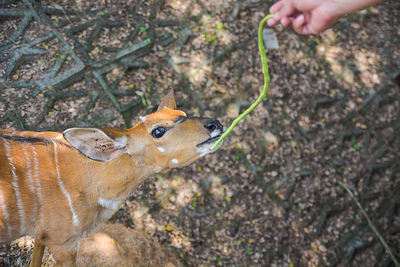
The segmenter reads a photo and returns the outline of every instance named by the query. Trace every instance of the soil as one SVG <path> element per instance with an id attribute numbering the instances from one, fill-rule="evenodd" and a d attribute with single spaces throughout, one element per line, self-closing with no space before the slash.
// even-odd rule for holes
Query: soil
<path id="1" fill-rule="evenodd" d="M 303 36 L 277 25 L 273 30 L 281 48 L 267 51 L 271 79 L 268 97 L 238 125 L 220 150 L 182 169 L 174 169 L 152 177 L 138 188 L 111 220 L 148 233 L 154 241 L 171 248 L 187 266 L 395 266 L 388 254 L 355 202 L 346 191 L 343 184 L 351 188 L 384 239 L 399 259 L 400 243 L 400 77 L 400 4 L 397 0 L 388 2 L 344 17 L 331 29 L 316 36 Z M 25 59 L 9 77 L 0 79 L 5 86 L 0 88 L 0 127 L 7 129 L 61 130 L 74 126 L 127 127 L 136 123 L 139 116 L 156 110 L 159 98 L 174 87 L 179 108 L 192 115 L 217 118 L 227 127 L 235 117 L 252 103 L 260 93 L 263 83 L 256 35 L 259 21 L 266 15 L 273 1 L 183 1 L 177 0 L 155 1 L 97 1 L 90 8 L 96 12 L 90 13 L 86 1 L 40 1 L 33 8 L 41 6 L 86 12 L 84 16 L 62 14 L 49 16 L 52 22 L 69 21 L 67 26 L 57 29 L 85 65 L 85 76 L 62 88 L 46 88 L 33 94 L 36 87 L 13 87 L 11 81 L 40 81 L 62 54 L 58 38 L 39 44 L 48 52 Z M 124 21 L 124 26 L 102 28 L 87 53 L 94 62 L 111 58 L 117 54 L 102 47 L 123 48 L 150 38 L 154 41 L 148 54 L 135 60 L 138 65 L 124 69 L 119 64 L 102 77 L 109 85 L 121 76 L 116 86 L 120 93 L 114 93 L 121 107 L 138 100 L 137 108 L 131 113 L 119 110 L 92 74 L 98 67 L 92 65 L 66 31 L 95 18 L 101 18 L 105 13 L 111 21 Z M 33 245 L 32 238 L 24 238 L 0 247 L 0 265 L 23 266 L 28 264 Z M 50 32 L 53 28 L 47 23 L 40 24 L 33 20 L 25 30 L 22 39 L 15 41 L 14 47 Z M 8 40 L 23 18 L 17 17 L 0 17 L 0 44 Z M 86 40 L 93 31 L 90 27 L 74 34 L 77 40 Z M 0 8 L 27 9 L 22 3 L 12 1 Z M 1 77 L 10 63 L 9 57 L 0 61 Z M 51 254 L 46 250 L 45 265 L 53 265 Z M 135 28 L 139 31 L 135 39 L 125 42 Z M 71 66 L 75 63 L 70 56 L 65 55 Z M 60 72 L 72 68 L 67 63 Z M 61 96 L 56 92 L 68 92 Z"/>

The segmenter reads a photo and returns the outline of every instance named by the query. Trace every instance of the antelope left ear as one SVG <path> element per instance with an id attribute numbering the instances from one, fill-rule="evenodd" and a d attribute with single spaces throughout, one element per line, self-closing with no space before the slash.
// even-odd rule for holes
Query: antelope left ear
<path id="1" fill-rule="evenodd" d="M 171 89 L 166 96 L 163 97 L 160 104 L 159 105 L 157 111 L 159 111 L 165 108 L 176 109 L 176 103 L 174 95 L 174 93 L 173 89 Z"/>
<path id="2" fill-rule="evenodd" d="M 94 128 L 72 128 L 64 131 L 63 135 L 66 141 L 67 141 L 82 154 L 91 159 L 98 161 L 103 161 L 103 162 L 112 160 L 125 153 L 127 153 L 127 149 L 126 145 L 127 141 L 127 137 L 125 136 L 113 139 L 100 129 Z"/>

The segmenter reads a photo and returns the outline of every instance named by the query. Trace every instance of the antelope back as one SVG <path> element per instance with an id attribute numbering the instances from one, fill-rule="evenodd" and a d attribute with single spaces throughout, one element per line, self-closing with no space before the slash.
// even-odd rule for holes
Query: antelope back
<path id="1" fill-rule="evenodd" d="M 69 146 L 62 137 L 62 134 L 53 132 L 42 133 L 34 132 L 16 132 L 5 130 L 0 130 L 0 241 L 11 241 L 21 236 L 34 234 L 36 225 L 36 222 L 44 222 L 44 215 L 42 211 L 43 202 L 42 198 L 45 197 L 42 192 L 43 182 L 47 179 L 41 179 L 44 177 L 52 177 L 56 178 L 54 182 L 45 184 L 46 192 L 50 189 L 58 187 L 57 182 L 57 159 L 55 156 L 59 146 Z"/>

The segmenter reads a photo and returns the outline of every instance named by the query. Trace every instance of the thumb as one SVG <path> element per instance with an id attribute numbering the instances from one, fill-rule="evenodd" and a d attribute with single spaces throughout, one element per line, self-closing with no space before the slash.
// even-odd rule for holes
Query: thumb
<path id="1" fill-rule="evenodd" d="M 302 34 L 317 34 L 321 32 L 322 30 L 323 29 L 319 29 L 316 24 L 315 21 L 313 21 L 310 13 L 307 12 L 300 15 L 295 19 L 299 21 L 294 22 L 293 27 L 297 33 Z"/>

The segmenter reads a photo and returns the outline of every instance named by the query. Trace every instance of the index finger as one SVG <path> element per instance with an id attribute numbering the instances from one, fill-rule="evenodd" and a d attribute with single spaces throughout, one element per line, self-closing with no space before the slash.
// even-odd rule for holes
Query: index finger
<path id="1" fill-rule="evenodd" d="M 281 9 L 283 5 L 285 0 L 281 0 L 270 7 L 269 11 L 271 14 L 275 14 L 277 12 Z"/>

